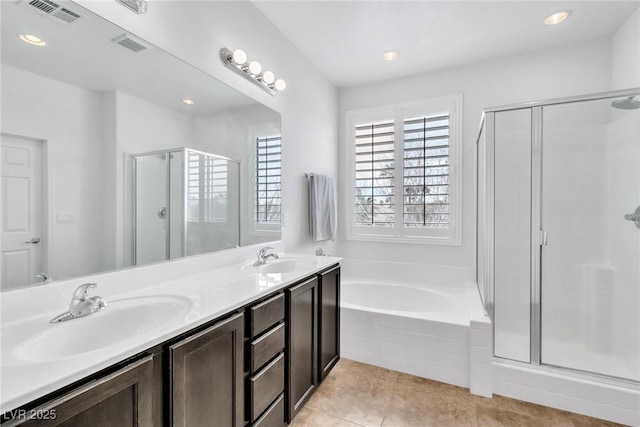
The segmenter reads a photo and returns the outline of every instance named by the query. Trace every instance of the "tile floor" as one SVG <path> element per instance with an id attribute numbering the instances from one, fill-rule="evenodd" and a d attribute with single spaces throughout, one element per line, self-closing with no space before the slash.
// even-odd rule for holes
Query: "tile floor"
<path id="1" fill-rule="evenodd" d="M 489 399 L 473 395 L 466 389 L 345 359 L 341 359 L 289 427 L 351 427 L 366 426 L 386 427 L 469 426 L 490 427 L 497 426 L 520 427 L 540 427 L 555 426 L 578 427 L 613 426 L 617 424 L 499 396 Z"/>

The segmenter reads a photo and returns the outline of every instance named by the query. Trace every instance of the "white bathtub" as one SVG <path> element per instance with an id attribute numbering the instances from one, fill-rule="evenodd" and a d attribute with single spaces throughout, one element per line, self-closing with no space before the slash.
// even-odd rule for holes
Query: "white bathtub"
<path id="1" fill-rule="evenodd" d="M 470 319 L 467 301 L 468 290 L 466 286 L 429 286 L 421 284 L 389 282 L 349 277 L 343 277 L 341 284 L 341 355 L 346 358 L 460 386 L 469 387 L 469 341 Z"/>
<path id="2" fill-rule="evenodd" d="M 468 314 L 464 305 L 460 303 L 459 289 L 448 290 L 444 288 L 428 287 L 407 283 L 398 283 L 360 279 L 347 279 L 342 281 L 341 296 L 342 307 L 350 309 L 423 319 L 435 320 L 468 325 Z"/>

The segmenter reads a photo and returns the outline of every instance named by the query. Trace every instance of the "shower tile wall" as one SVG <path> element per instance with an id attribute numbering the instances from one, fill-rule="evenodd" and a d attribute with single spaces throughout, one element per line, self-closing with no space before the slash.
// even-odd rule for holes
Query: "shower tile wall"
<path id="1" fill-rule="evenodd" d="M 603 151 L 606 139 L 606 130 L 602 125 L 578 126 L 571 124 L 571 117 L 557 117 L 565 123 L 555 123 L 555 117 L 547 114 L 545 123 L 543 157 L 543 227 L 548 234 L 548 245 L 543 248 L 543 259 L 551 261 L 545 264 L 542 272 L 543 294 L 543 335 L 555 341 L 584 340 L 587 325 L 582 320 L 590 310 L 599 308 L 584 289 L 603 279 L 608 269 L 603 264 L 604 256 L 602 243 L 606 234 L 605 207 L 604 200 L 598 200 L 597 195 L 605 194 Z M 601 298 L 598 302 L 600 311 L 610 310 L 609 303 Z M 562 115 L 581 113 L 572 111 Z"/>
<path id="2" fill-rule="evenodd" d="M 542 363 L 602 373 L 620 377 L 640 379 L 638 318 L 640 251 L 638 228 L 622 218 L 640 204 L 639 185 L 640 181 L 637 112 L 612 109 L 608 99 L 597 103 L 582 103 L 566 106 L 545 107 L 543 118 L 543 228 L 548 232 L 548 246 L 543 247 L 542 276 Z"/>

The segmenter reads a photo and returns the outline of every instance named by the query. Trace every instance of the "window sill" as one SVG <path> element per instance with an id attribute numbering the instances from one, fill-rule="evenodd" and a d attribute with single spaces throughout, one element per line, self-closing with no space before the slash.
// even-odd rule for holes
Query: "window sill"
<path id="1" fill-rule="evenodd" d="M 367 242 L 388 243 L 409 244 L 424 245 L 447 246 L 462 246 L 461 236 L 449 237 L 415 236 L 406 236 L 402 237 L 396 236 L 372 235 L 348 235 L 346 238 L 347 241 L 360 241 Z"/>

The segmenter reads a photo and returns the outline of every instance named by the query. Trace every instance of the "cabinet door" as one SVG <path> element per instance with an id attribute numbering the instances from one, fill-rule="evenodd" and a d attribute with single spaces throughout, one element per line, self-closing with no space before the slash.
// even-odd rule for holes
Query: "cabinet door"
<path id="1" fill-rule="evenodd" d="M 289 422 L 301 408 L 315 389 L 317 382 L 317 335 L 318 279 L 315 277 L 287 290 L 288 318 L 286 322 L 287 328 L 288 369 L 289 375 L 288 382 L 287 413 Z"/>
<path id="2" fill-rule="evenodd" d="M 319 325 L 318 376 L 321 382 L 330 371 L 339 359 L 340 321 L 339 317 L 340 313 L 340 267 L 335 268 L 320 275 L 319 299 L 320 303 L 319 316 L 320 316 Z"/>
<path id="3" fill-rule="evenodd" d="M 171 425 L 187 427 L 203 426 L 241 427 L 243 423 L 244 400 L 243 379 L 243 350 L 244 322 L 242 313 L 222 321 L 203 331 L 185 339 L 170 347 L 171 379 Z"/>
<path id="4" fill-rule="evenodd" d="M 152 427 L 154 382 L 153 375 L 153 356 L 148 356 L 102 378 L 91 382 L 73 391 L 25 413 L 24 415 L 9 422 L 5 425 L 75 427 L 110 427 L 115 426 L 130 427 Z"/>

